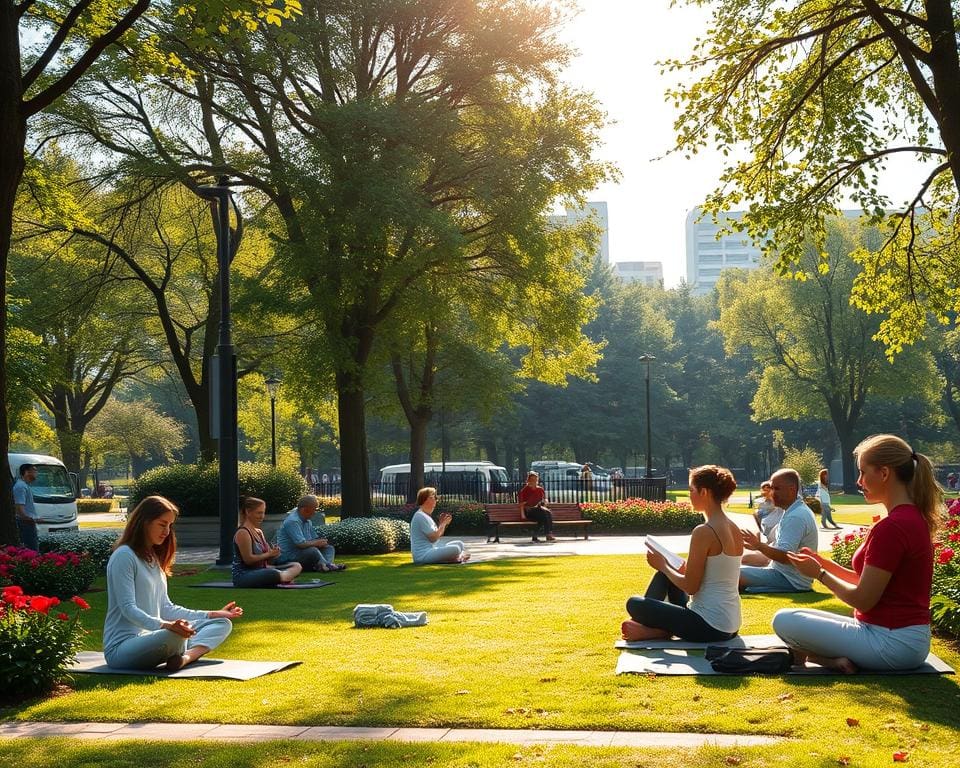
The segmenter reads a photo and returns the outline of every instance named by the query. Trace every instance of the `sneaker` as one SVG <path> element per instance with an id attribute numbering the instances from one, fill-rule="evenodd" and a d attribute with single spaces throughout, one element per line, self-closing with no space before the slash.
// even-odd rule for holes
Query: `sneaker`
<path id="1" fill-rule="evenodd" d="M 533 536 L 532 538 L 532 542 L 539 543 L 540 540 L 539 539 L 537 536 Z"/>

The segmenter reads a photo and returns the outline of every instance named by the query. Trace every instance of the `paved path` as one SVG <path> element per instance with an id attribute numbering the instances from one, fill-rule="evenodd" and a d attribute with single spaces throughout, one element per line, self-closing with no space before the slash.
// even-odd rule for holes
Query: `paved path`
<path id="1" fill-rule="evenodd" d="M 272 740 L 317 741 L 381 741 L 449 743 L 454 742 L 508 743 L 520 745 L 543 744 L 564 744 L 592 747 L 684 747 L 719 746 L 723 747 L 772 745 L 782 740 L 777 737 L 751 735 L 614 731 L 420 728 L 250 725 L 244 724 L 144 723 L 108 723 L 0 722 L 0 738 L 33 737 L 64 737 L 102 741 L 138 739 L 161 741 L 224 741 L 253 743 Z"/>

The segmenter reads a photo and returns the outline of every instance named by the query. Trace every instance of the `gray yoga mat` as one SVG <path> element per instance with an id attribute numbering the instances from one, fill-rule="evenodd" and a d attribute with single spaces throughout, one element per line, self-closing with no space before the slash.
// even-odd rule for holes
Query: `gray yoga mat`
<path id="1" fill-rule="evenodd" d="M 74 664 L 70 666 L 68 671 L 76 673 L 107 674 L 180 678 L 221 678 L 239 680 L 248 680 L 298 665 L 301 661 L 251 661 L 216 659 L 204 657 L 189 665 L 175 672 L 170 672 L 161 667 L 150 670 L 129 670 L 112 668 L 107 666 L 102 652 L 85 651 L 79 653 Z"/>
<path id="2" fill-rule="evenodd" d="M 619 640 L 615 641 L 615 647 L 619 649 L 637 650 L 654 649 L 683 649 L 692 650 L 696 649 L 705 650 L 709 645 L 731 648 L 755 648 L 762 649 L 786 647 L 785 643 L 775 634 L 757 635 L 736 636 L 730 640 L 705 643 L 691 642 L 683 640 L 649 640 L 633 641 Z"/>
<path id="3" fill-rule="evenodd" d="M 248 589 L 309 589 L 322 587 L 334 584 L 334 582 L 316 579 L 304 582 L 296 582 L 285 584 L 279 584 L 272 587 L 246 588 Z M 208 582 L 188 585 L 191 587 L 200 588 L 218 588 L 245 589 L 245 588 L 237 587 L 230 581 L 212 581 Z"/>
<path id="4" fill-rule="evenodd" d="M 731 673 L 721 673 L 714 671 L 709 661 L 700 654 L 690 655 L 686 649 L 673 647 L 668 649 L 628 650 L 621 651 L 614 674 L 696 675 L 722 675 Z M 930 652 L 925 663 L 916 669 L 903 671 L 866 672 L 862 674 L 882 675 L 953 674 L 954 670 L 936 655 Z M 809 663 L 804 669 L 795 668 L 783 674 L 796 675 L 838 675 L 842 673 Z"/>

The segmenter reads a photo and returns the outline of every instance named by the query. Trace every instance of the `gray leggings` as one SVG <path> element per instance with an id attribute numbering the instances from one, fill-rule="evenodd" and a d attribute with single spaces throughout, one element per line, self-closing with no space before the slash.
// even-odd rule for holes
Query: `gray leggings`
<path id="1" fill-rule="evenodd" d="M 202 646 L 212 650 L 222 644 L 232 630 L 232 623 L 229 619 L 217 618 L 190 622 L 197 633 L 188 639 L 166 629 L 145 632 L 122 642 L 106 654 L 106 663 L 111 667 L 121 669 L 151 669 L 163 663 L 173 655 L 181 655 L 191 648 Z"/>
<path id="2" fill-rule="evenodd" d="M 930 624 L 916 625 L 893 629 L 862 622 L 852 618 L 820 610 L 819 609 L 781 609 L 775 615 L 772 622 L 774 631 L 788 646 L 826 658 L 846 657 L 859 668 L 878 670 L 903 670 L 916 668 L 924 662 L 930 650 Z"/>
<path id="3" fill-rule="evenodd" d="M 453 540 L 440 545 L 436 546 L 415 561 L 419 564 L 432 564 L 456 562 L 464 551 L 464 543 L 458 540 Z"/>

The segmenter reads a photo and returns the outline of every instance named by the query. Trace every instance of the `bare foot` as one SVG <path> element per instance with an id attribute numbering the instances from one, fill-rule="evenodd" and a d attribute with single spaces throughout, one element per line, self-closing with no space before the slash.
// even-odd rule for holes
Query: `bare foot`
<path id="1" fill-rule="evenodd" d="M 170 672 L 175 672 L 181 669 L 185 664 L 190 663 L 185 655 L 177 654 L 169 656 L 165 663 L 166 670 Z"/>
<path id="2" fill-rule="evenodd" d="M 457 562 L 464 563 L 470 560 L 471 556 L 471 554 L 467 552 L 463 552 L 459 557 Z"/>
<path id="3" fill-rule="evenodd" d="M 672 636 L 663 630 L 655 628 L 649 627 L 633 620 L 625 620 L 621 626 L 622 638 L 629 641 L 634 641 L 654 639 L 667 639 Z"/>
<path id="4" fill-rule="evenodd" d="M 859 670 L 848 657 L 837 657 L 833 658 L 816 656 L 811 654 L 808 658 L 811 662 L 815 663 L 823 667 L 835 670 L 844 674 L 856 674 Z"/>

